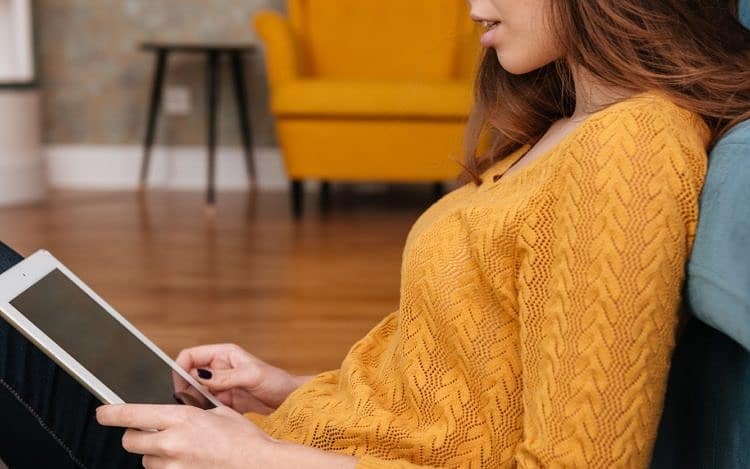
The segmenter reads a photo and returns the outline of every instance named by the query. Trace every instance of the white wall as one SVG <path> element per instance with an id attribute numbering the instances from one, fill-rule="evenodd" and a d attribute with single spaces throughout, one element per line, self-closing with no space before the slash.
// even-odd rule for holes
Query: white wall
<path id="1" fill-rule="evenodd" d="M 27 82 L 32 80 L 34 76 L 30 0 L 0 0 L 0 85 L 4 82 Z"/>
<path id="2" fill-rule="evenodd" d="M 136 145 L 46 145 L 43 150 L 47 167 L 48 182 L 53 188 L 94 190 L 134 190 L 138 187 L 142 148 Z M 154 147 L 148 181 L 148 187 L 173 190 L 206 190 L 207 151 L 205 146 L 158 146 Z M 218 190 L 245 190 L 249 187 L 242 148 L 238 147 L 219 146 L 217 150 L 216 173 L 216 186 Z M 254 157 L 258 189 L 266 191 L 285 191 L 288 183 L 279 149 L 275 147 L 256 147 Z"/>
<path id="3" fill-rule="evenodd" d="M 44 196 L 46 186 L 44 168 L 40 145 L 40 122 L 39 117 L 40 97 L 38 91 L 30 89 L 0 89 L 0 206 L 38 200 Z"/>

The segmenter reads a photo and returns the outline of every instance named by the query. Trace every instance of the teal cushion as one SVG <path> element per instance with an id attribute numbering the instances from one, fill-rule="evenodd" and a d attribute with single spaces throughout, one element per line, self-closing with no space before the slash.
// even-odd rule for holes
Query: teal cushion
<path id="1" fill-rule="evenodd" d="M 739 5 L 739 14 L 740 20 L 745 27 L 750 28 L 750 0 L 740 0 Z"/>
<path id="2" fill-rule="evenodd" d="M 736 127 L 720 140 L 711 153 L 709 160 L 709 169 L 701 197 L 698 229 L 691 257 L 688 265 L 687 286 L 687 299 L 696 317 L 734 339 L 750 351 L 750 121 Z"/>

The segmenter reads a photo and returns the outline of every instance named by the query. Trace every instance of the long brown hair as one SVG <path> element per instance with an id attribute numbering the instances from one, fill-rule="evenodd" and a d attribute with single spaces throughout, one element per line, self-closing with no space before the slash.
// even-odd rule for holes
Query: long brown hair
<path id="1" fill-rule="evenodd" d="M 480 174 L 498 159 L 526 144 L 536 142 L 556 120 L 572 115 L 575 105 L 575 94 L 570 64 L 583 68 L 601 83 L 633 92 L 661 91 L 678 105 L 701 115 L 713 132 L 711 145 L 734 125 L 750 117 L 750 31 L 744 29 L 737 19 L 737 0 L 550 0 L 551 27 L 566 52 L 565 57 L 527 74 L 513 75 L 503 70 L 493 49 L 487 49 L 480 60 L 474 86 L 474 107 L 469 117 L 465 135 L 463 180 L 481 184 Z M 484 146 L 488 150 L 482 154 L 477 153 Z"/>

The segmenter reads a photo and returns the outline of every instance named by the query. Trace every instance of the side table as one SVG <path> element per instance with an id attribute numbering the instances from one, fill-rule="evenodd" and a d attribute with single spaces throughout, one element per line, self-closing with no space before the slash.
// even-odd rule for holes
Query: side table
<path id="1" fill-rule="evenodd" d="M 230 60 L 238 112 L 238 117 L 248 176 L 251 186 L 255 189 L 256 175 L 253 158 L 253 147 L 251 123 L 245 79 L 243 58 L 245 54 L 257 52 L 256 46 L 251 44 L 202 43 L 192 42 L 168 42 L 148 41 L 140 45 L 141 50 L 155 53 L 155 64 L 149 105 L 140 176 L 140 186 L 143 191 L 146 186 L 153 144 L 155 137 L 157 121 L 161 106 L 168 57 L 171 52 L 180 53 L 203 54 L 206 58 L 207 134 L 207 204 L 212 207 L 215 203 L 215 181 L 217 118 L 220 84 L 220 57 L 226 54 Z"/>

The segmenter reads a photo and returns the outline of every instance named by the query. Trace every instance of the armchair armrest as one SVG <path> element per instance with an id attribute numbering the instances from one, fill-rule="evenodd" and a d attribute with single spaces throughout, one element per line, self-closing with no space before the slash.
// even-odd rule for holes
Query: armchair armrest
<path id="1" fill-rule="evenodd" d="M 275 11 L 265 10 L 256 14 L 253 19 L 253 27 L 264 45 L 266 53 L 266 69 L 271 88 L 283 82 L 292 80 L 299 76 L 299 59 L 295 37 L 290 23 L 287 18 Z"/>

